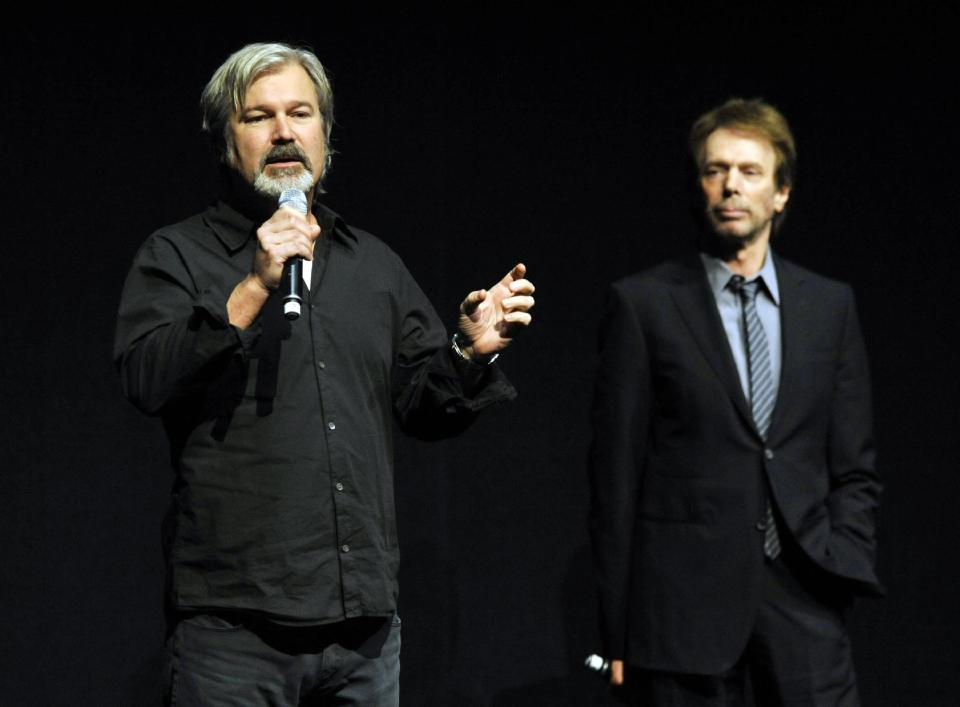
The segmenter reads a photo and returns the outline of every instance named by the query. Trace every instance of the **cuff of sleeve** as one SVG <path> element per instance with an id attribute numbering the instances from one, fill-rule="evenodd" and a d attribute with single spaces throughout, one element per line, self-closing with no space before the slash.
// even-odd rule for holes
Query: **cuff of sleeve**
<path id="1" fill-rule="evenodd" d="M 230 324 L 226 306 L 228 296 L 217 287 L 212 285 L 199 292 L 193 303 L 194 315 L 203 319 L 214 330 L 232 331 L 237 342 L 245 355 L 253 349 L 259 340 L 261 332 L 261 325 L 258 318 L 248 329 L 240 330 Z"/>
<path id="2" fill-rule="evenodd" d="M 447 348 L 439 358 L 440 367 L 439 374 L 445 377 L 459 381 L 459 395 L 449 397 L 444 407 L 451 411 L 466 410 L 477 412 L 496 403 L 511 401 L 517 397 L 517 391 L 498 365 L 476 364 L 464 359 L 451 348 Z"/>

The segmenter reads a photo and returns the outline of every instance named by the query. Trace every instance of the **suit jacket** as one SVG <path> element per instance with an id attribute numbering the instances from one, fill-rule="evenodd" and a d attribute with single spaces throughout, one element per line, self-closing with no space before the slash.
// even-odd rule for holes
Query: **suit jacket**
<path id="1" fill-rule="evenodd" d="M 612 286 L 601 331 L 601 354 L 593 414 L 594 438 L 591 454 L 591 529 L 600 595 L 601 629 L 607 655 L 647 669 L 712 675 L 729 669 L 743 652 L 758 608 L 763 565 L 761 521 L 769 489 L 782 518 L 781 533 L 789 533 L 811 561 L 854 591 L 879 589 L 874 571 L 875 515 L 881 488 L 874 467 L 869 374 L 851 288 L 775 257 L 781 299 L 782 367 L 778 398 L 765 443 L 756 429 L 702 264 L 697 258 L 667 263 L 616 282 Z"/>

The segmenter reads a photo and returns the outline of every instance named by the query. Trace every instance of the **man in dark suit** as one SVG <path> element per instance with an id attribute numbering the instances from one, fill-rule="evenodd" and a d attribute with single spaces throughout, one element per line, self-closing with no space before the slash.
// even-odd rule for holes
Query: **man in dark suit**
<path id="1" fill-rule="evenodd" d="M 731 100 L 697 119 L 689 139 L 702 198 L 703 234 L 700 253 L 626 278 L 612 285 L 601 334 L 601 356 L 593 416 L 595 437 L 591 455 L 591 526 L 600 593 L 601 631 L 616 691 L 631 702 L 656 705 L 739 705 L 751 697 L 757 705 L 848 705 L 859 704 L 845 616 L 855 594 L 879 590 L 874 570 L 876 508 L 881 488 L 874 468 L 869 375 L 851 289 L 775 256 L 768 245 L 791 195 L 796 152 L 789 128 L 780 112 L 761 100 Z"/>

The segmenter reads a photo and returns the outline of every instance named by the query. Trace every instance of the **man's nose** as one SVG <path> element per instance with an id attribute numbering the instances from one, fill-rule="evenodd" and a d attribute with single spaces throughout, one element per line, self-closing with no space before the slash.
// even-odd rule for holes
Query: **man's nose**
<path id="1" fill-rule="evenodd" d="M 739 171 L 734 168 L 727 171 L 725 177 L 723 186 L 726 193 L 730 194 L 735 193 L 739 193 L 741 178 Z"/>
<path id="2" fill-rule="evenodd" d="M 276 143 L 290 142 L 294 140 L 294 136 L 291 124 L 287 117 L 279 113 L 274 120 L 272 140 Z"/>

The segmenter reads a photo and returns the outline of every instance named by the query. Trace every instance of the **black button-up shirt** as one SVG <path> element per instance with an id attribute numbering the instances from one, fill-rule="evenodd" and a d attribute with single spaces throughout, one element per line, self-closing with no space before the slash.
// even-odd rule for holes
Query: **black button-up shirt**
<path id="1" fill-rule="evenodd" d="M 124 392 L 144 412 L 161 415 L 171 444 L 175 481 L 164 533 L 172 607 L 182 610 L 221 609 L 254 611 L 281 622 L 320 624 L 358 616 L 388 615 L 396 609 L 398 551 L 393 491 L 392 418 L 407 432 L 423 437 L 442 437 L 461 431 L 481 408 L 516 394 L 495 365 L 478 375 L 453 357 L 443 325 L 398 256 L 374 236 L 350 227 L 322 205 L 314 209 L 323 232 L 315 247 L 312 281 L 300 319 L 291 323 L 283 317 L 281 296 L 271 295 L 255 324 L 241 332 L 229 324 L 225 305 L 234 286 L 250 271 L 259 224 L 221 201 L 204 213 L 154 233 L 139 251 L 122 294 L 114 352 Z"/>

